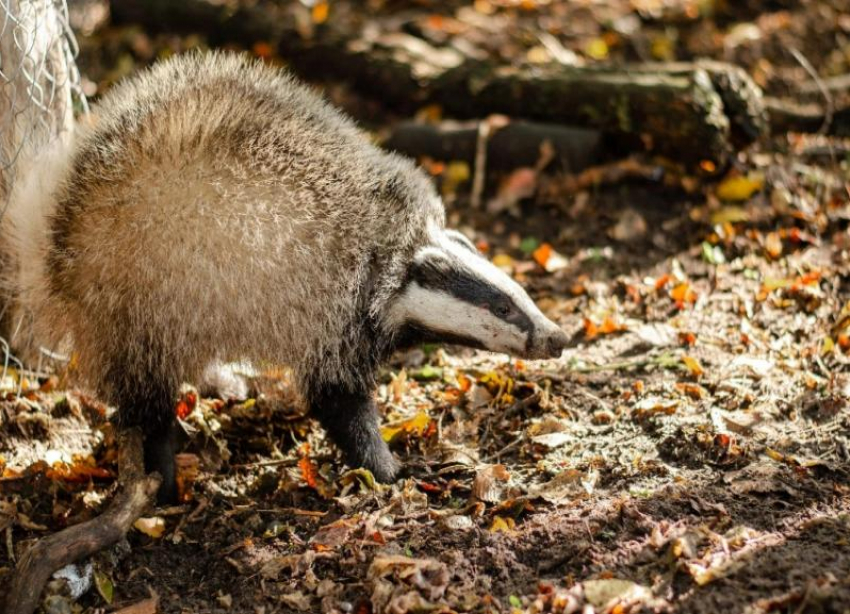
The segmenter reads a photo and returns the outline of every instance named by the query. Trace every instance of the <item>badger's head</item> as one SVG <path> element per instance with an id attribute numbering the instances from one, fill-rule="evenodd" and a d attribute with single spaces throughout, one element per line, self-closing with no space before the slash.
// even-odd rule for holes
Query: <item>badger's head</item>
<path id="1" fill-rule="evenodd" d="M 404 284 L 389 310 L 390 324 L 404 341 L 431 341 L 452 343 L 534 359 L 559 357 L 569 338 L 558 326 L 543 315 L 525 291 L 509 276 L 482 256 L 466 237 L 455 231 L 439 229 L 431 233 L 431 241 L 415 253 Z"/>

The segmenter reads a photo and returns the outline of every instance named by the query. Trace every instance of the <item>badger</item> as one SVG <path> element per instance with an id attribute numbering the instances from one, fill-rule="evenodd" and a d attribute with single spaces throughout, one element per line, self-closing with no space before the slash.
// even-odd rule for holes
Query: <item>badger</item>
<path id="1" fill-rule="evenodd" d="M 381 482 L 392 482 L 401 468 L 381 437 L 374 393 L 378 368 L 396 350 L 424 342 L 444 342 L 534 359 L 559 356 L 568 339 L 511 277 L 488 261 L 464 235 L 446 228 L 444 207 L 430 179 L 411 161 L 375 147 L 355 124 L 287 73 L 236 55 L 210 53 L 176 56 L 114 87 L 96 107 L 91 121 L 77 130 L 71 147 L 43 154 L 16 189 L 1 228 L 8 311 L 42 344 L 69 342 L 77 357 L 76 371 L 103 400 L 115 407 L 118 428 L 141 427 L 145 435 L 145 469 L 162 474 L 161 501 L 175 497 L 174 461 L 176 426 L 174 404 L 181 383 L 195 381 L 210 364 L 227 360 L 265 361 L 289 366 L 300 395 L 351 466 L 368 468 Z"/>

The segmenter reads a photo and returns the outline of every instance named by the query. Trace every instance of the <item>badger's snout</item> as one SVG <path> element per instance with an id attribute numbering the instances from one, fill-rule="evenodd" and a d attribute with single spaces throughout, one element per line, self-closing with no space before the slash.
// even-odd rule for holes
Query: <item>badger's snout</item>
<path id="1" fill-rule="evenodd" d="M 527 352 L 529 358 L 537 359 L 550 358 L 559 358 L 569 342 L 569 338 L 565 332 L 552 322 L 545 329 L 533 337 Z"/>

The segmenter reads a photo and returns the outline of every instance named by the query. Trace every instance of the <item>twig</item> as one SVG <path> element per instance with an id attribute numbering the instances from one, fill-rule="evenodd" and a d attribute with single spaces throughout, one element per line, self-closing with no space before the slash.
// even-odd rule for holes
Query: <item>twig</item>
<path id="1" fill-rule="evenodd" d="M 472 208 L 477 209 L 481 208 L 486 176 L 487 156 L 488 142 L 493 134 L 500 129 L 507 125 L 509 121 L 506 117 L 498 115 L 492 115 L 479 123 L 476 144 L 476 150 L 474 162 L 474 172 L 472 190 L 470 201 Z"/>
<path id="2" fill-rule="evenodd" d="M 831 94 L 812 65 L 804 55 L 796 48 L 790 46 L 789 51 L 797 61 L 816 83 L 820 92 L 824 98 L 826 105 L 824 120 L 818 134 L 826 134 L 832 122 L 835 109 L 834 100 Z"/>
<path id="3" fill-rule="evenodd" d="M 582 387 L 577 387 L 578 392 L 591 400 L 596 402 L 600 405 L 603 410 L 610 412 L 612 411 L 609 404 L 607 403 L 601 398 Z"/>
<path id="4" fill-rule="evenodd" d="M 117 542 L 124 537 L 132 525 L 152 503 L 162 479 L 156 474 L 144 475 L 142 436 L 138 430 L 133 429 L 121 433 L 119 441 L 119 472 L 122 489 L 102 515 L 39 540 L 22 556 L 13 573 L 6 599 L 6 614 L 32 614 L 38 606 L 43 587 L 55 571 L 82 558 L 89 556 Z"/>
<path id="5" fill-rule="evenodd" d="M 499 459 L 503 455 L 511 450 L 521 443 L 524 438 L 524 435 L 521 435 L 505 446 L 490 457 L 486 458 L 484 462 L 491 462 Z"/>
<path id="6" fill-rule="evenodd" d="M 566 368 L 570 371 L 578 373 L 590 373 L 608 371 L 616 371 L 651 366 L 658 366 L 668 368 L 679 367 L 679 358 L 671 354 L 666 353 L 659 356 L 629 361 L 583 366 L 576 366 L 570 365 Z M 545 377 L 561 377 L 556 373 L 544 372 Z"/>
<path id="7" fill-rule="evenodd" d="M 300 459 L 287 458 L 285 459 L 280 459 L 240 464 L 231 466 L 232 469 L 247 469 L 278 466 L 289 467 L 297 466 Z M 311 456 L 314 462 L 322 462 L 334 460 L 333 454 L 326 454 Z"/>

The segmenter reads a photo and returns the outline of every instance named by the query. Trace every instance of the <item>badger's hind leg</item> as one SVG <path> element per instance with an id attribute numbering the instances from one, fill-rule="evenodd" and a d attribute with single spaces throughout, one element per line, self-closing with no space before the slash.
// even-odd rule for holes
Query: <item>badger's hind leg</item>
<path id="1" fill-rule="evenodd" d="M 177 450 L 177 437 L 178 431 L 174 406 L 179 387 L 170 381 L 171 378 L 162 378 L 151 374 L 143 377 L 135 377 L 131 375 L 134 371 L 126 367 L 122 369 L 116 368 L 111 370 L 112 377 L 110 383 L 114 390 L 113 397 L 118 408 L 116 422 L 119 429 L 139 428 L 144 436 L 144 456 L 145 472 L 150 473 L 155 472 L 160 474 L 162 480 L 158 495 L 159 503 L 174 503 L 177 498 L 175 466 L 175 454 Z"/>
<path id="2" fill-rule="evenodd" d="M 353 392 L 343 387 L 333 386 L 324 386 L 321 390 L 310 395 L 310 410 L 326 430 L 334 442 L 342 451 L 348 464 L 353 467 L 363 467 L 370 470 L 377 480 L 384 483 L 390 483 L 394 481 L 400 467 L 380 434 L 377 409 L 373 396 L 367 392 Z"/>

